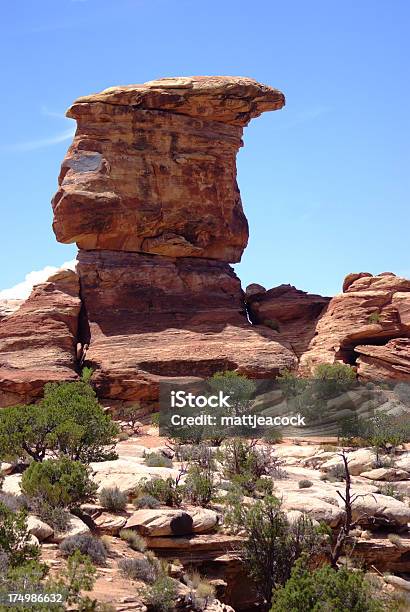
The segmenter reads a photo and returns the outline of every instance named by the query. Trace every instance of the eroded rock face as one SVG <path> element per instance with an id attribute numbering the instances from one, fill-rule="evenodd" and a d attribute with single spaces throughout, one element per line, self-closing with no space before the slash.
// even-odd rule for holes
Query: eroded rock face
<path id="1" fill-rule="evenodd" d="M 309 294 L 290 285 L 282 285 L 271 289 L 267 291 L 259 285 L 253 284 L 246 289 L 246 301 L 250 318 L 254 323 L 264 325 L 278 331 L 283 339 L 290 343 L 295 353 L 298 357 L 306 350 L 315 332 L 316 325 L 319 317 L 329 302 L 330 298 Z"/>
<path id="2" fill-rule="evenodd" d="M 89 343 L 85 361 L 96 369 L 93 378 L 100 396 L 126 400 L 138 399 L 150 401 L 158 399 L 158 384 L 165 377 L 207 377 L 221 370 L 234 369 L 254 377 L 274 377 L 281 369 L 297 367 L 297 360 L 289 345 L 274 331 L 264 327 L 250 325 L 246 317 L 239 279 L 227 264 L 211 260 L 190 258 L 173 258 L 139 254 L 101 251 L 86 252 L 80 250 L 78 270 L 81 280 L 81 291 L 89 330 L 83 330 L 84 343 Z"/>
<path id="3" fill-rule="evenodd" d="M 301 372 L 313 372 L 317 364 L 324 363 L 333 363 L 338 360 L 358 366 L 358 375 L 364 379 L 408 380 L 410 375 L 410 280 L 386 272 L 374 277 L 368 273 L 349 274 L 344 283 L 344 293 L 333 298 L 317 323 L 315 334 L 307 350 L 301 357 Z"/>
<path id="4" fill-rule="evenodd" d="M 79 98 L 68 111 L 68 116 L 76 119 L 78 125 L 76 135 L 63 163 L 59 181 L 59 189 L 53 201 L 54 219 L 53 227 L 58 241 L 66 243 L 76 242 L 80 248 L 89 250 L 102 249 L 143 252 L 178 257 L 206 257 L 228 262 L 238 262 L 248 240 L 248 229 L 236 180 L 236 155 L 240 146 L 243 128 L 253 118 L 265 111 L 280 109 L 284 104 L 283 93 L 247 78 L 237 77 L 188 77 L 163 79 L 142 84 L 111 88 L 99 94 Z"/>
<path id="5" fill-rule="evenodd" d="M 50 277 L 46 283 L 36 286 L 28 300 L 23 303 L 18 310 L 0 322 L 0 407 L 20 403 L 27 403 L 41 396 L 44 384 L 51 381 L 74 380 L 78 378 L 76 371 L 76 346 L 78 323 L 81 304 L 79 293 L 79 279 L 75 272 L 68 270 L 63 270 Z"/>

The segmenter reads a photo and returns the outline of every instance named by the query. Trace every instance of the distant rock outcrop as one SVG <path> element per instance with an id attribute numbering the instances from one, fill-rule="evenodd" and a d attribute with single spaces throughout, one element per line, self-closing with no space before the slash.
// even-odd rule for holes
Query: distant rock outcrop
<path id="1" fill-rule="evenodd" d="M 10 315 L 18 309 L 24 300 L 20 299 L 0 299 L 0 321 Z"/>
<path id="2" fill-rule="evenodd" d="M 0 324 L 0 406 L 32 401 L 42 395 L 44 384 L 50 381 L 75 380 L 78 376 L 76 372 L 76 342 L 81 301 L 79 295 L 79 279 L 75 272 L 68 270 L 57 272 L 47 282 L 34 288 L 31 295 L 16 312 L 5 318 Z"/>
<path id="3" fill-rule="evenodd" d="M 410 380 L 410 280 L 395 275 L 389 272 L 374 276 L 367 273 L 351 274 L 346 277 L 344 284 L 344 293 L 332 298 L 326 310 L 318 322 L 315 333 L 308 349 L 301 357 L 301 372 L 312 372 L 315 366 L 321 363 L 332 363 L 340 361 L 357 366 L 358 374 L 361 378 L 379 380 L 377 379 Z"/>

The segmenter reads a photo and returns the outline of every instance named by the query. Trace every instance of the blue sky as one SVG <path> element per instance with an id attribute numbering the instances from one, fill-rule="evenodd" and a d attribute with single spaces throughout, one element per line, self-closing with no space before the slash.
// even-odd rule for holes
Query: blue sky
<path id="1" fill-rule="evenodd" d="M 241 263 L 235 267 L 244 284 L 258 282 L 270 287 L 287 282 L 314 293 L 331 294 L 339 292 L 344 275 L 352 271 L 392 271 L 410 276 L 409 248 L 410 193 L 409 150 L 409 47 L 410 3 L 406 0 L 344 0 L 339 2 L 326 0 L 206 0 L 14 0 L 3 3 L 1 24 L 2 92 L 0 99 L 2 123 L 0 150 L 1 197 L 0 290 L 21 282 L 27 273 L 51 265 L 58 266 L 75 256 L 75 246 L 59 245 L 52 234 L 50 200 L 56 188 L 59 169 L 74 128 L 74 122 L 64 118 L 64 111 L 75 98 L 117 84 L 139 83 L 163 76 L 202 74 L 247 75 L 284 91 L 288 103 L 281 112 L 267 113 L 250 124 L 245 133 L 245 147 L 238 156 L 238 177 L 251 237 Z"/>

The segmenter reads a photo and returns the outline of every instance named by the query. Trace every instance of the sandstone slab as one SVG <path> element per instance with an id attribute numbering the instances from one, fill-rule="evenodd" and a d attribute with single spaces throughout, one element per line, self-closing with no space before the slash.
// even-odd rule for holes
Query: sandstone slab
<path id="1" fill-rule="evenodd" d="M 138 510 L 127 520 L 126 528 L 136 528 L 142 535 L 151 537 L 172 535 L 176 536 L 189 535 L 193 533 L 205 533 L 211 531 L 216 525 L 218 521 L 218 517 L 216 512 L 212 510 L 204 508 L 175 509 L 169 508 L 162 508 L 158 509 L 150 509 Z"/>

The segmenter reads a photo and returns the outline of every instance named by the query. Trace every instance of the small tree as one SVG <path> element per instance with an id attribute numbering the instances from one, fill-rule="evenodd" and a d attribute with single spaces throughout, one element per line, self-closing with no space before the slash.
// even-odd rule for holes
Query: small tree
<path id="1" fill-rule="evenodd" d="M 31 536 L 27 528 L 27 513 L 24 509 L 14 512 L 2 503 L 0 503 L 0 552 L 4 557 L 8 567 L 17 567 L 30 561 L 39 559 L 39 548 L 30 542 Z"/>
<path id="2" fill-rule="evenodd" d="M 346 568 L 342 568 L 338 571 L 326 565 L 318 569 L 309 570 L 307 557 L 303 555 L 294 565 L 290 577 L 284 586 L 277 586 L 273 592 L 271 612 L 316 612 L 328 610 L 334 612 L 382 612 L 385 608 L 375 597 L 363 573 L 358 571 L 351 571 Z"/>
<path id="3" fill-rule="evenodd" d="M 28 456 L 37 462 L 43 461 L 47 453 L 51 453 L 56 457 L 64 455 L 71 459 L 86 462 L 102 460 L 116 456 L 111 449 L 107 451 L 106 446 L 114 446 L 118 428 L 109 415 L 105 413 L 99 404 L 94 391 L 88 383 L 80 381 L 72 383 L 48 383 L 45 387 L 44 399 L 38 404 L 5 408 L 0 413 L 0 458 L 24 458 Z"/>
<path id="4" fill-rule="evenodd" d="M 313 553 L 320 546 L 320 540 L 318 532 L 309 518 L 303 515 L 294 523 L 289 523 L 285 513 L 281 508 L 281 502 L 272 496 L 266 496 L 263 500 L 253 504 L 251 508 L 242 506 L 237 515 L 244 533 L 245 539 L 241 551 L 244 564 L 255 583 L 262 600 L 264 607 L 269 606 L 273 588 L 284 583 L 289 579 L 293 565 L 303 552 Z"/>
<path id="5" fill-rule="evenodd" d="M 95 500 L 97 485 L 90 479 L 90 471 L 88 467 L 77 461 L 72 461 L 65 456 L 58 460 L 47 460 L 41 463 L 33 462 L 22 475 L 21 486 L 23 493 L 32 500 L 55 507 L 62 507 L 70 509 L 77 508 L 80 504 Z"/>
<path id="6" fill-rule="evenodd" d="M 226 371 L 224 372 L 218 372 L 209 380 L 209 384 L 212 390 L 218 392 L 220 391 L 229 396 L 229 403 L 231 407 L 231 415 L 235 416 L 240 415 L 248 410 L 251 404 L 253 395 L 256 388 L 256 384 L 245 376 L 241 375 L 234 371 Z"/>

